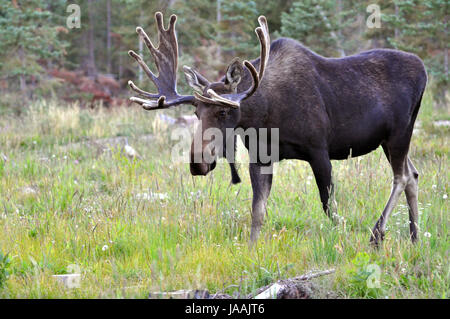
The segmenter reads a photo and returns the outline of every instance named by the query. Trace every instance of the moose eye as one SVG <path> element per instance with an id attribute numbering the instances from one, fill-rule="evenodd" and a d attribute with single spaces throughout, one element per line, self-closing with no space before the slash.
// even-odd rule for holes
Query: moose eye
<path id="1" fill-rule="evenodd" d="M 222 110 L 216 113 L 217 117 L 223 118 L 224 117 L 228 114 L 227 113 L 225 110 Z"/>

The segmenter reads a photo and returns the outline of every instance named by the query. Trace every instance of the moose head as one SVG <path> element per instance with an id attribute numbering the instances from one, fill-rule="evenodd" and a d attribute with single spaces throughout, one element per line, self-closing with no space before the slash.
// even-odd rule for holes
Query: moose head
<path id="1" fill-rule="evenodd" d="M 270 40 L 266 18 L 262 15 L 258 19 L 260 26 L 255 29 L 260 45 L 259 72 L 249 60 L 242 61 L 237 58 L 233 59 L 227 68 L 225 77 L 220 82 L 211 82 L 191 67 L 185 66 L 183 68 L 187 82 L 194 91 L 194 95 L 181 95 L 177 93 L 178 44 L 175 31 L 176 15 L 171 15 L 168 29 L 164 29 L 163 15 L 159 11 L 155 15 L 158 31 L 159 44 L 156 49 L 148 36 L 141 27 L 137 27 L 136 31 L 150 51 L 158 71 L 158 77 L 153 73 L 140 55 L 131 50 L 128 52 L 137 62 L 157 88 L 158 94 L 149 93 L 137 87 L 133 82 L 129 80 L 129 86 L 141 97 L 131 97 L 130 100 L 141 105 L 146 110 L 152 110 L 163 109 L 184 104 L 190 104 L 196 107 L 195 113 L 202 124 L 196 132 L 191 146 L 190 159 L 190 170 L 193 175 L 205 175 L 215 168 L 217 156 L 223 156 L 226 152 L 225 146 L 228 139 L 235 138 L 229 129 L 234 129 L 239 123 L 241 116 L 240 106 L 241 102 L 250 97 L 256 92 L 263 77 L 265 68 L 269 58 Z M 238 92 L 237 88 L 245 74 L 247 68 L 253 82 L 248 88 Z M 222 140 L 212 139 L 212 134 L 207 134 L 210 129 L 218 130 L 222 136 Z M 233 182 L 239 182 L 239 177 L 232 162 L 230 162 Z"/>

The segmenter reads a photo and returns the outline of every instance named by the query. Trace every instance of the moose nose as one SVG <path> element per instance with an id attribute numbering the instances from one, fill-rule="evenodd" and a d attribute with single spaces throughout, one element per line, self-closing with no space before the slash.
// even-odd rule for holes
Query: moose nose
<path id="1" fill-rule="evenodd" d="M 210 164 L 206 163 L 190 163 L 190 171 L 192 175 L 197 176 L 199 175 L 204 176 L 206 175 L 216 167 L 216 163 L 214 160 L 214 162 Z"/>

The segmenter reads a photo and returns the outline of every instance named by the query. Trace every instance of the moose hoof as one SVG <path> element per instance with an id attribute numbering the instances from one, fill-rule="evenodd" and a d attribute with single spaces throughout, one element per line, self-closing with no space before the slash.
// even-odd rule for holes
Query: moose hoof
<path id="1" fill-rule="evenodd" d="M 418 238 L 417 233 L 413 233 L 415 234 L 411 234 L 410 237 L 413 244 L 416 244 L 418 242 Z"/>
<path id="2" fill-rule="evenodd" d="M 372 231 L 372 236 L 371 234 L 370 241 L 371 245 L 375 247 L 376 248 L 378 248 L 383 240 L 384 240 L 385 233 L 377 228 L 374 228 Z"/>

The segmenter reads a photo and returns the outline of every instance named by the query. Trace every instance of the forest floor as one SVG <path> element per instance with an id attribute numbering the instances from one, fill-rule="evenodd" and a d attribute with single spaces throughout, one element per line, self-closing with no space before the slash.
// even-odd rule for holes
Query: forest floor
<path id="1" fill-rule="evenodd" d="M 420 238 L 415 246 L 409 240 L 408 210 L 403 196 L 388 222 L 386 238 L 381 248 L 375 251 L 369 244 L 370 231 L 381 213 L 390 193 L 392 174 L 381 148 L 368 155 L 343 161 L 333 161 L 333 176 L 336 186 L 337 210 L 343 218 L 341 225 L 334 226 L 323 213 L 311 169 L 305 161 L 284 161 L 276 165 L 273 187 L 268 202 L 268 213 L 258 244 L 252 250 L 248 247 L 252 191 L 246 163 L 248 156 L 241 146 L 238 151 L 242 183 L 232 186 L 228 165 L 222 160 L 208 177 L 191 177 L 188 164 L 172 160 L 173 148 L 179 142 L 172 135 L 176 127 L 163 120 L 160 114 L 176 116 L 175 111 L 146 112 L 138 107 L 127 107 L 86 109 L 53 101 L 38 101 L 25 108 L 20 117 L 2 109 L 0 120 L 0 253 L 9 255 L 10 263 L 0 260 L 0 298 L 147 298 L 151 292 L 185 289 L 205 289 L 212 293 L 219 291 L 231 295 L 245 295 L 273 282 L 315 271 L 334 268 L 336 273 L 314 279 L 313 298 L 448 298 L 450 285 L 449 248 L 449 125 L 434 125 L 435 121 L 449 121 L 449 113 L 433 111 L 430 95 L 426 95 L 419 115 L 420 125 L 413 135 L 410 156 L 419 173 Z M 53 275 L 80 272 L 80 280 L 74 289 L 58 282 Z M 129 143 L 140 155 L 131 159 L 124 148 Z M 10 276 L 2 276 L 5 269 Z"/>

